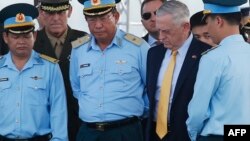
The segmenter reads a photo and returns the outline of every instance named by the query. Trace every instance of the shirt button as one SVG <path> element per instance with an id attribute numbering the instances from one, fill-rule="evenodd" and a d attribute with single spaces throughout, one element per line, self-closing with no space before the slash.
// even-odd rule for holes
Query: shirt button
<path id="1" fill-rule="evenodd" d="M 16 118 L 16 123 L 20 123 L 19 122 Z"/>
<path id="2" fill-rule="evenodd" d="M 119 74 L 121 75 L 122 74 L 122 70 L 119 70 Z"/>

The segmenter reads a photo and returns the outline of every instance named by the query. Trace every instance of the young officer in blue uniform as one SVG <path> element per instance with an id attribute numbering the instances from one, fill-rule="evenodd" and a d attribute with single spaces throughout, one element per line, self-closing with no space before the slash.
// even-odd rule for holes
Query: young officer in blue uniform
<path id="1" fill-rule="evenodd" d="M 247 0 L 227 0 L 229 1 L 221 0 L 203 0 L 205 8 L 204 13 L 208 28 L 208 32 L 213 40 L 218 46 L 207 52 L 205 52 L 201 59 L 194 90 L 194 95 L 188 107 L 188 111 L 189 117 L 186 123 L 191 141 L 223 141 L 224 130 L 224 125 L 233 124 L 250 124 L 250 110 L 247 108 L 250 107 L 250 86 L 249 88 L 250 80 L 250 67 L 249 63 L 250 57 L 250 45 L 244 41 L 243 37 L 239 33 L 240 18 L 241 16 L 239 6 L 247 2 Z"/>
<path id="2" fill-rule="evenodd" d="M 80 118 L 83 122 L 78 133 L 77 141 L 142 141 L 142 132 L 140 120 L 137 118 L 143 115 L 145 103 L 143 99 L 143 94 L 145 86 L 146 72 L 146 58 L 149 45 L 142 39 L 118 29 L 116 25 L 119 19 L 119 13 L 117 12 L 116 5 L 121 0 L 95 0 L 87 1 L 79 0 L 81 4 L 84 4 L 84 8 L 83 13 L 88 24 L 91 35 L 72 42 L 73 46 L 70 65 L 70 78 L 74 96 L 78 99 L 79 107 L 80 109 L 79 114 Z"/>
<path id="3" fill-rule="evenodd" d="M 3 37 L 9 48 L 9 53 L 0 57 L 0 135 L 0 140 L 3 141 L 49 141 L 68 141 L 67 132 L 67 120 L 66 97 L 62 75 L 56 59 L 34 52 L 33 47 L 36 37 L 36 32 L 34 32 L 34 24 L 33 19 L 38 16 L 38 12 L 36 8 L 30 4 L 20 3 L 19 4 L 15 4 L 5 7 L 0 13 L 0 22 L 4 24 L 4 30 Z"/>

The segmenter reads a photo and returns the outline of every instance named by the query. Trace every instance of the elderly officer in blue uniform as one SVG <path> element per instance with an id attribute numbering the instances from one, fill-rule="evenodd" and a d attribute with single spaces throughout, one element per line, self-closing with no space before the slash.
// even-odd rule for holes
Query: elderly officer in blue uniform
<path id="1" fill-rule="evenodd" d="M 79 0 L 80 4 L 84 4 L 84 8 L 83 12 L 89 28 L 91 35 L 85 37 L 76 41 L 72 42 L 73 46 L 70 65 L 70 78 L 74 96 L 78 99 L 79 107 L 79 114 L 82 124 L 78 133 L 77 141 L 142 141 L 142 132 L 140 120 L 138 118 L 143 115 L 144 112 L 145 102 L 143 98 L 145 96 L 144 91 L 145 86 L 146 64 L 147 53 L 149 46 L 143 39 L 127 33 L 117 28 L 117 23 L 119 19 L 119 14 L 116 8 L 116 3 L 120 2 L 120 0 Z"/>
<path id="2" fill-rule="evenodd" d="M 34 52 L 33 47 L 36 37 L 36 32 L 34 32 L 34 24 L 33 19 L 38 16 L 38 12 L 36 8 L 30 4 L 20 3 L 8 6 L 1 10 L 0 15 L 0 22 L 4 24 L 4 30 L 3 37 L 9 48 L 9 53 L 0 57 L 0 140 L 3 141 L 68 141 L 67 132 L 67 115 L 65 90 L 62 75 L 56 59 Z"/>
<path id="3" fill-rule="evenodd" d="M 239 6 L 247 2 L 247 0 L 203 0 L 205 8 L 204 12 L 209 34 L 213 40 L 218 46 L 204 53 L 201 59 L 197 77 L 195 85 L 193 98 L 189 104 L 188 109 L 189 118 L 186 123 L 190 137 L 192 141 L 223 141 L 224 130 L 224 125 L 233 124 L 250 124 L 250 110 L 247 108 L 250 107 L 250 86 L 249 88 L 250 80 L 250 67 L 249 63 L 250 57 L 250 45 L 244 41 L 243 37 L 239 33 L 240 18 L 241 16 Z"/>

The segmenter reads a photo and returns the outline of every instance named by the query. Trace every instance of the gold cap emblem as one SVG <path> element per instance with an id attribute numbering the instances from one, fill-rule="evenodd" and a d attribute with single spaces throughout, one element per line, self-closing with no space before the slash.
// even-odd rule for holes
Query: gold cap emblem
<path id="1" fill-rule="evenodd" d="M 91 0 L 91 5 L 96 6 L 96 5 L 100 5 L 101 4 L 100 0 Z"/>
<path id="2" fill-rule="evenodd" d="M 16 16 L 16 22 L 20 23 L 21 22 L 25 22 L 25 15 L 22 13 L 18 13 Z"/>

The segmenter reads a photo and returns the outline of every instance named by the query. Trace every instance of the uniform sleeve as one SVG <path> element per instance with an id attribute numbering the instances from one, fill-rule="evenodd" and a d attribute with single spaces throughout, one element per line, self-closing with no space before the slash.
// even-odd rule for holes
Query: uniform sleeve
<path id="1" fill-rule="evenodd" d="M 147 65 L 146 67 L 147 61 L 147 54 L 150 47 L 148 43 L 146 43 L 143 39 L 143 43 L 140 48 L 141 53 L 140 56 L 141 54 L 141 59 L 140 72 L 141 76 L 144 86 L 146 86 L 146 71 Z M 145 87 L 143 95 L 144 105 L 144 112 L 143 117 L 147 117 L 149 108 L 149 101 L 146 93 L 146 89 Z"/>
<path id="2" fill-rule="evenodd" d="M 80 91 L 80 81 L 78 75 L 78 61 L 77 57 L 78 57 L 76 49 L 72 49 L 70 63 L 70 80 L 73 93 L 74 97 L 78 98 Z"/>
<path id="3" fill-rule="evenodd" d="M 216 91 L 219 84 L 222 64 L 221 66 L 221 61 L 219 61 L 214 59 L 207 56 L 203 56 L 200 61 L 199 68 L 196 81 L 195 83 L 194 92 L 193 96 L 188 106 L 188 114 L 189 116 L 186 122 L 188 131 L 191 141 L 196 141 L 197 136 L 199 136 L 204 126 L 205 121 L 209 118 L 210 112 L 209 106 L 211 98 Z"/>
<path id="4" fill-rule="evenodd" d="M 140 72 L 144 85 L 146 85 L 146 69 L 147 65 L 146 67 L 147 61 L 147 54 L 150 46 L 149 45 L 149 44 L 144 41 L 143 42 L 143 43 L 140 48 L 141 54 L 140 53 L 141 57 L 141 61 L 140 64 L 141 62 L 140 68 Z"/>
<path id="5" fill-rule="evenodd" d="M 66 95 L 63 78 L 58 64 L 56 64 L 55 66 L 54 64 L 52 71 L 51 71 L 50 96 L 50 117 L 52 132 L 52 141 L 68 141 L 67 122 L 67 110 Z"/>

